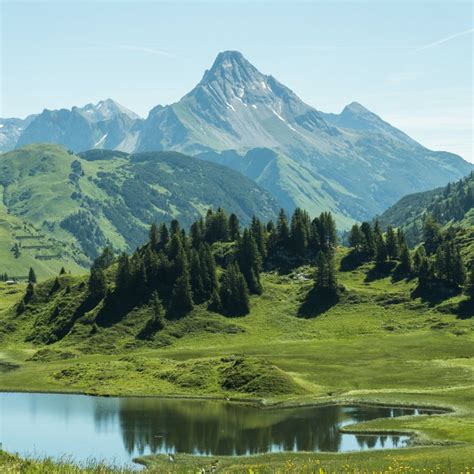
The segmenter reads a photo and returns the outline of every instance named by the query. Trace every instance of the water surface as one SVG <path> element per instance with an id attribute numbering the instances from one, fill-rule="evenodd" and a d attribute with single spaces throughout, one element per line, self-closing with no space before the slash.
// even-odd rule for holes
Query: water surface
<path id="1" fill-rule="evenodd" d="M 338 430 L 343 426 L 376 418 L 431 413 L 425 410 L 360 406 L 334 406 L 262 410 L 247 405 L 213 401 L 126 397 L 105 398 L 79 395 L 24 393 L 0 393 L 0 440 L 5 450 L 30 455 L 59 457 L 66 454 L 78 461 L 85 461 L 91 457 L 124 464 L 141 454 L 176 452 L 200 455 L 245 455 L 270 452 L 323 451 L 342 452 L 384 448 L 405 447 L 410 437 L 387 435 L 381 436 L 345 434 Z"/>

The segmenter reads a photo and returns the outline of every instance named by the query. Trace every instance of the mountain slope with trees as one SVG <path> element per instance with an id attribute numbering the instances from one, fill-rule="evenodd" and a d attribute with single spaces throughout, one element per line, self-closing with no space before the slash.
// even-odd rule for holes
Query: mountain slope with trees
<path id="1" fill-rule="evenodd" d="M 383 226 L 391 225 L 402 228 L 411 243 L 419 243 L 423 237 L 423 225 L 427 216 L 432 216 L 441 226 L 454 225 L 466 228 L 474 226 L 474 174 L 472 173 L 457 182 L 449 183 L 447 186 L 422 193 L 418 193 L 407 195 L 380 215 L 378 219 Z"/>
<path id="2" fill-rule="evenodd" d="M 218 202 L 233 210 L 242 222 L 248 223 L 254 215 L 267 220 L 277 214 L 278 208 L 269 194 L 240 174 L 224 167 L 172 152 L 141 153 L 132 155 L 117 151 L 95 150 L 77 155 L 59 146 L 43 144 L 27 146 L 0 156 L 0 181 L 5 215 L 23 220 L 45 236 L 63 244 L 65 258 L 68 254 L 79 266 L 88 266 L 104 246 L 110 245 L 117 250 L 130 250 L 145 242 L 150 222 L 163 222 L 179 216 L 182 226 L 187 227 L 210 207 L 218 207 Z"/>

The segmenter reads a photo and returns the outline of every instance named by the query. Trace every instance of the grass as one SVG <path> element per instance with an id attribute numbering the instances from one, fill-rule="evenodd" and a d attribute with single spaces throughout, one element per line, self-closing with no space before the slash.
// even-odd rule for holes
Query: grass
<path id="1" fill-rule="evenodd" d="M 46 347 L 25 342 L 25 337 L 34 329 L 32 320 L 20 320 L 7 309 L 0 313 L 0 324 L 17 324 L 18 330 L 2 335 L 2 359 L 19 367 L 0 374 L 1 390 L 76 392 L 106 395 L 148 395 L 226 397 L 234 399 L 257 399 L 264 405 L 294 405 L 355 402 L 400 405 L 445 407 L 451 409 L 450 414 L 375 420 L 350 427 L 351 431 L 370 432 L 391 431 L 413 433 L 415 446 L 397 451 L 386 450 L 346 454 L 310 453 L 261 455 L 246 458 L 220 457 L 220 470 L 230 472 L 319 472 L 409 472 L 471 472 L 474 458 L 474 320 L 458 318 L 453 309 L 462 296 L 435 307 L 409 297 L 416 282 L 402 280 L 393 282 L 390 276 L 367 282 L 368 265 L 350 272 L 340 272 L 339 279 L 346 289 L 339 303 L 318 316 L 298 317 L 299 309 L 311 287 L 311 281 L 301 281 L 296 274 L 310 271 L 304 268 L 290 275 L 265 274 L 263 278 L 265 293 L 251 300 L 251 312 L 247 317 L 228 319 L 199 307 L 181 321 L 172 322 L 150 342 L 137 341 L 135 337 L 146 321 L 146 309 L 136 310 L 111 327 L 97 327 L 91 335 L 91 313 L 85 321 L 78 320 L 65 338 Z M 156 472 L 194 472 L 210 460 L 182 454 L 172 467 L 165 457 L 153 456 L 140 459 Z M 229 374 L 230 382 L 223 383 L 222 372 Z"/>

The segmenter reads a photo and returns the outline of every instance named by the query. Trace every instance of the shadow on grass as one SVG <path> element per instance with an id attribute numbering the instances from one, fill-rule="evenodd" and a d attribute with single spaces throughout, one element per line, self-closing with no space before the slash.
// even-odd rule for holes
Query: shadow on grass
<path id="1" fill-rule="evenodd" d="M 397 262 L 393 261 L 386 261 L 388 262 L 377 263 L 370 269 L 365 278 L 365 282 L 370 282 L 388 277 L 393 271 L 397 264 Z"/>
<path id="2" fill-rule="evenodd" d="M 474 299 L 467 299 L 460 302 L 456 311 L 457 318 L 460 319 L 469 319 L 473 317 L 474 317 Z"/>
<path id="3" fill-rule="evenodd" d="M 313 288 L 308 292 L 298 311 L 298 316 L 304 318 L 310 318 L 315 317 L 327 311 L 338 303 L 340 299 L 341 289 L 329 290 L 324 290 Z"/>
<path id="4" fill-rule="evenodd" d="M 352 271 L 356 269 L 369 260 L 364 254 L 352 251 L 346 255 L 341 259 L 340 266 L 340 271 L 345 272 Z"/>
<path id="5" fill-rule="evenodd" d="M 414 298 L 419 298 L 430 306 L 434 306 L 442 302 L 447 299 L 457 295 L 461 292 L 460 288 L 456 286 L 448 284 L 439 280 L 436 280 L 427 285 L 418 285 L 413 291 L 411 295 Z"/>

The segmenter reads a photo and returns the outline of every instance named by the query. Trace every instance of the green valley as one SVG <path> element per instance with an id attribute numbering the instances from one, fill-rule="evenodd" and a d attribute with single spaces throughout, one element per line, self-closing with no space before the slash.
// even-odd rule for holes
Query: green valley
<path id="1" fill-rule="evenodd" d="M 399 451 L 376 451 L 342 454 L 314 453 L 275 453 L 241 458 L 218 456 L 226 472 L 277 469 L 324 469 L 320 472 L 349 472 L 372 469 L 411 472 L 425 468 L 447 472 L 467 472 L 474 455 L 473 423 L 473 306 L 469 278 L 457 290 L 438 272 L 436 283 L 450 289 L 442 298 L 419 290 L 423 276 L 415 267 L 402 274 L 402 258 L 386 253 L 382 261 L 379 238 L 390 249 L 390 229 L 382 238 L 374 227 L 375 256 L 354 261 L 360 251 L 354 243 L 352 250 L 336 246 L 335 227 L 329 213 L 311 221 L 303 211 L 297 210 L 289 223 L 281 212 L 275 225 L 264 225 L 255 218 L 248 229 L 241 230 L 236 219 L 219 210 L 192 224 L 189 237 L 174 220 L 170 226 L 152 227 L 149 242 L 128 258 L 125 254 L 116 259 L 107 251 L 97 259 L 89 276 L 62 275 L 9 296 L 12 306 L 5 305 L 0 315 L 3 371 L 0 379 L 4 390 L 85 393 L 97 395 L 143 395 L 222 398 L 259 404 L 263 407 L 362 403 L 446 408 L 449 412 L 427 416 L 372 420 L 348 429 L 362 433 L 412 433 L 414 445 Z M 163 456 L 150 456 L 139 459 L 153 471 L 184 472 L 210 463 L 207 459 L 178 453 L 174 466 Z M 234 294 L 240 303 L 248 298 L 248 306 L 235 312 Z M 24 461 L 3 456 L 6 466 Z M 427 263 L 438 269 L 436 254 Z"/>

